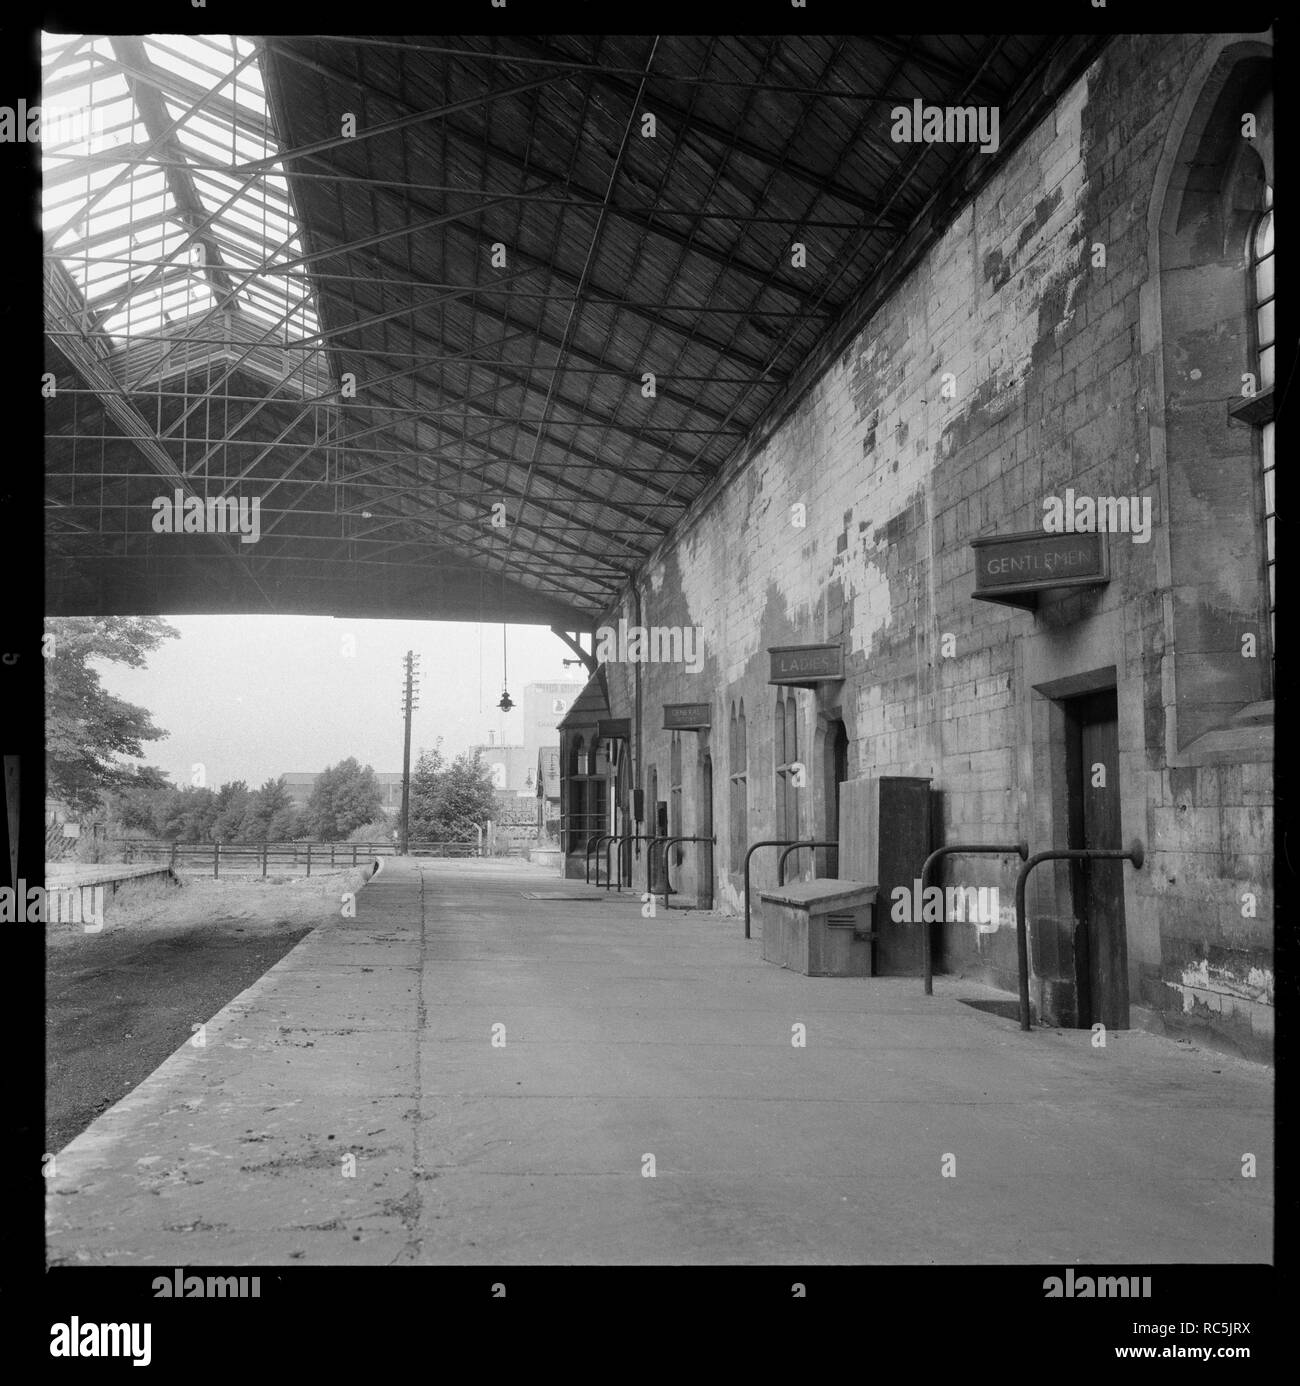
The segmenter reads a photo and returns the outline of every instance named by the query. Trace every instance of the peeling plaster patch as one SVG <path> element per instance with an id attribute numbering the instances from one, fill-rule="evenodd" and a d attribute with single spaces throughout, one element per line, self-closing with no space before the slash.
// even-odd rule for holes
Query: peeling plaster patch
<path id="1" fill-rule="evenodd" d="M 1208 967 L 1208 960 L 1204 960 L 1182 970 L 1182 977 L 1184 986 L 1208 988 L 1209 984 Z"/>
<path id="2" fill-rule="evenodd" d="M 1242 999 L 1273 1004 L 1274 996 L 1274 976 L 1271 970 L 1252 967 L 1244 982 L 1226 968 L 1212 965 L 1207 958 L 1182 968 L 1182 979 L 1183 1009 L 1190 1012 L 1196 1000 L 1192 989 L 1211 992 Z"/>
<path id="3" fill-rule="evenodd" d="M 979 272 L 994 290 L 972 305 L 980 322 L 978 338 L 997 345 L 995 350 L 976 350 L 942 365 L 958 377 L 962 392 L 958 410 L 938 418 L 937 462 L 956 454 L 973 432 L 997 421 L 1022 402 L 1032 369 L 1055 353 L 1075 316 L 1078 294 L 1088 275 L 1084 229 L 1087 183 L 1080 152 L 1087 83 L 1076 83 L 1056 111 L 1056 145 L 1064 145 L 1055 165 L 1063 168 L 1060 179 L 1020 222 L 1008 231 L 1001 245 L 985 251 Z M 977 198 L 975 224 L 995 224 Z M 1012 181 L 1026 170 L 1013 160 L 1007 176 Z M 973 387 L 967 382 L 973 373 L 983 373 Z M 940 255 L 955 251 L 946 241 Z"/>
<path id="4" fill-rule="evenodd" d="M 982 943 L 984 937 L 996 933 L 1001 929 L 1009 929 L 1014 931 L 1016 927 L 1016 913 L 1013 905 L 999 905 L 997 918 L 987 923 L 976 921 L 972 921 L 977 935 L 977 945 Z"/>
<path id="5" fill-rule="evenodd" d="M 892 363 L 889 348 L 878 336 L 859 335 L 852 349 L 840 359 L 849 363 L 849 384 L 858 423 L 864 423 L 875 407 L 875 402 L 887 393 L 889 371 Z M 874 421 L 869 427 L 874 431 Z"/>
<path id="6" fill-rule="evenodd" d="M 1014 253 L 1019 255 L 1027 244 L 1042 230 L 1062 201 L 1063 195 L 1062 185 L 1058 185 L 1049 195 L 1039 200 L 1035 207 L 1033 215 L 1023 225 L 1018 236 Z"/>

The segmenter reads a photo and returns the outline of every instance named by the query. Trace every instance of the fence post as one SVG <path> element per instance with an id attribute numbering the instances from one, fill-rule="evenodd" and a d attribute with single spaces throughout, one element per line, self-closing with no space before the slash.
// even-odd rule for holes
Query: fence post
<path id="1" fill-rule="evenodd" d="M 267 875 L 268 854 L 269 844 L 264 843 L 262 854 L 262 878 L 265 879 Z"/>
<path id="2" fill-rule="evenodd" d="M 310 841 L 307 845 L 306 858 L 306 875 L 310 878 L 311 870 L 311 844 Z"/>
<path id="3" fill-rule="evenodd" d="M 356 868 L 357 862 L 357 854 L 358 848 L 357 844 L 353 844 L 352 851 L 352 866 Z"/>
<path id="4" fill-rule="evenodd" d="M 335 864 L 335 847 L 332 842 L 330 845 L 330 864 L 332 868 Z"/>
<path id="5" fill-rule="evenodd" d="M 220 843 L 214 843 L 214 880 L 219 879 Z"/>

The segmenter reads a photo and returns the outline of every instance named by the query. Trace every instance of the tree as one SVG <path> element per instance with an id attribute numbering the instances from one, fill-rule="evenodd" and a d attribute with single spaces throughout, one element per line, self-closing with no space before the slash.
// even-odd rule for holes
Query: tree
<path id="1" fill-rule="evenodd" d="M 475 750 L 458 755 L 446 771 L 442 813 L 448 828 L 457 828 L 457 836 L 462 835 L 465 827 L 472 825 L 481 825 L 496 815 L 496 799 L 491 771 L 482 762 L 481 751 Z"/>
<path id="2" fill-rule="evenodd" d="M 421 755 L 412 774 L 410 831 L 412 841 L 452 841 L 465 838 L 473 825 L 482 825 L 495 814 L 495 798 L 490 770 L 482 764 L 480 751 L 463 753 L 447 765 L 437 750 Z"/>
<path id="3" fill-rule="evenodd" d="M 354 757 L 350 757 L 333 766 L 327 766 L 317 780 L 306 810 L 306 817 L 315 835 L 322 841 L 340 841 L 356 828 L 380 816 L 382 799 L 372 766 L 361 767 Z"/>
<path id="4" fill-rule="evenodd" d="M 212 841 L 212 830 L 219 813 L 218 798 L 210 788 L 187 786 L 172 792 L 171 796 L 161 803 L 155 823 L 160 837 L 185 843 L 202 843 Z"/>
<path id="5" fill-rule="evenodd" d="M 441 751 L 436 748 L 422 752 L 412 770 L 409 799 L 409 825 L 410 839 L 415 842 L 436 840 L 445 764 Z"/>
<path id="6" fill-rule="evenodd" d="M 148 710 L 115 697 L 103 688 L 99 672 L 90 666 L 93 660 L 144 667 L 146 654 L 180 633 L 157 617 L 74 617 L 48 619 L 47 634 L 53 636 L 46 662 L 46 705 L 45 724 L 47 793 L 81 812 L 93 812 L 106 792 L 130 787 L 134 771 L 118 757 L 142 757 L 144 743 L 168 735 L 154 724 Z"/>
<path id="7" fill-rule="evenodd" d="M 105 818 L 117 821 L 126 830 L 157 832 L 155 821 L 160 803 L 174 791 L 164 772 L 156 767 L 146 766 L 139 768 L 125 788 L 105 794 Z"/>
<path id="8" fill-rule="evenodd" d="M 222 784 L 217 793 L 217 813 L 212 826 L 212 841 L 225 843 L 240 840 L 242 836 L 242 826 L 251 801 L 251 796 L 246 782 L 240 780 Z"/>
<path id="9" fill-rule="evenodd" d="M 344 841 L 351 843 L 362 844 L 381 843 L 391 843 L 394 837 L 394 821 L 381 813 L 379 817 L 354 829 Z"/>
<path id="10" fill-rule="evenodd" d="M 292 839 L 300 828 L 298 811 L 285 785 L 284 776 L 270 778 L 252 795 L 241 826 L 241 838 L 251 842 L 280 842 Z"/>

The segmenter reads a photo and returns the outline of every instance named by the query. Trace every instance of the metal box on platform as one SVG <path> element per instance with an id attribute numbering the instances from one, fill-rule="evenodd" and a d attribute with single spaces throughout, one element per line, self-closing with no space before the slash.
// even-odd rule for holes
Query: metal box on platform
<path id="1" fill-rule="evenodd" d="M 761 892 L 763 959 L 812 976 L 908 975 L 922 971 L 921 936 L 918 925 L 891 921 L 889 906 L 896 886 L 912 887 L 930 850 L 930 782 L 927 778 L 868 775 L 842 783 L 839 788 L 839 877 L 817 879 Z"/>
<path id="2" fill-rule="evenodd" d="M 759 893 L 763 906 L 762 956 L 764 960 L 810 976 L 872 976 L 872 917 L 877 891 L 874 885 L 820 878 Z"/>

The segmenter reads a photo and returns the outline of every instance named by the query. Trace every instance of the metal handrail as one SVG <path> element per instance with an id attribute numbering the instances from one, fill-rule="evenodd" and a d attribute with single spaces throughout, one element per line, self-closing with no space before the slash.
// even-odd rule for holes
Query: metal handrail
<path id="1" fill-rule="evenodd" d="M 1139 870 L 1143 865 L 1145 853 L 1142 843 L 1135 839 L 1129 849 L 1060 849 L 1041 852 L 1028 859 L 1018 873 L 1016 885 L 1016 910 L 1019 989 L 1020 1029 L 1027 1032 L 1031 1027 L 1030 1020 L 1027 923 L 1025 900 L 1025 889 L 1028 876 L 1034 867 L 1047 860 L 1081 860 L 1114 859 L 1128 860 Z"/>
<path id="2" fill-rule="evenodd" d="M 665 886 L 664 899 L 666 909 L 672 909 L 670 897 L 674 892 L 671 885 L 670 870 L 668 855 L 670 848 L 682 842 L 705 843 L 716 845 L 716 836 L 710 838 L 687 835 L 679 835 L 661 839 L 664 845 L 664 882 Z"/>
<path id="3" fill-rule="evenodd" d="M 745 905 L 745 930 L 744 937 L 748 940 L 751 936 L 750 883 L 750 864 L 753 853 L 760 848 L 773 846 L 784 847 L 793 845 L 799 840 L 763 840 L 753 844 L 748 848 L 744 859 L 743 870 Z"/>
<path id="4" fill-rule="evenodd" d="M 790 854 L 805 847 L 818 848 L 838 847 L 838 842 L 808 840 L 806 841 L 799 841 L 789 844 L 782 853 L 778 863 L 778 887 L 785 886 L 785 863 Z"/>
<path id="5" fill-rule="evenodd" d="M 601 844 L 607 840 L 616 837 L 618 834 L 604 833 L 597 836 L 596 841 L 596 857 L 595 861 L 596 869 L 596 879 L 594 883 L 598 889 L 600 885 L 599 875 L 600 859 L 600 852 Z"/>
<path id="6" fill-rule="evenodd" d="M 605 885 L 608 890 L 612 882 L 612 871 L 610 856 L 615 848 L 621 848 L 622 844 L 633 841 L 654 841 L 654 838 L 636 834 L 622 834 L 615 837 L 605 847 L 607 877 Z M 622 884 L 622 864 L 619 858 L 618 863 L 618 871 L 617 890 L 621 894 Z M 632 885 L 630 868 L 628 886 Z"/>
<path id="7" fill-rule="evenodd" d="M 590 885 L 590 869 L 591 863 L 590 858 L 593 845 L 602 834 L 593 834 L 588 837 L 584 853 L 584 869 L 585 883 Z"/>
<path id="8" fill-rule="evenodd" d="M 922 867 L 920 880 L 921 884 L 922 918 L 920 922 L 922 927 L 924 970 L 924 995 L 933 995 L 932 949 L 929 925 L 924 921 L 924 902 L 933 869 L 944 856 L 959 854 L 1018 854 L 1023 862 L 1029 854 L 1027 841 L 1022 840 L 1015 844 L 954 844 L 940 848 L 929 854 Z"/>

